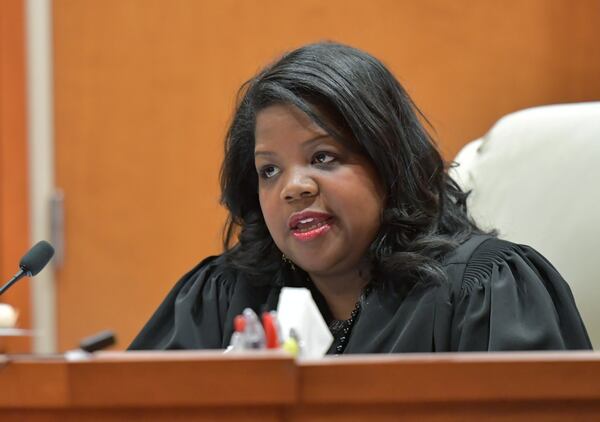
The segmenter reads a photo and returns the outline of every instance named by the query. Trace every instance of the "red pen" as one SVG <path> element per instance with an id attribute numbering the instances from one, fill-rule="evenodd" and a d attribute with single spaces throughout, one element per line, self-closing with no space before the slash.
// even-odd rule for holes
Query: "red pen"
<path id="1" fill-rule="evenodd" d="M 279 348 L 280 344 L 276 327 L 276 321 L 274 321 L 272 313 L 267 312 L 262 313 L 262 321 L 264 332 L 265 332 L 266 346 L 269 349 L 274 349 Z"/>

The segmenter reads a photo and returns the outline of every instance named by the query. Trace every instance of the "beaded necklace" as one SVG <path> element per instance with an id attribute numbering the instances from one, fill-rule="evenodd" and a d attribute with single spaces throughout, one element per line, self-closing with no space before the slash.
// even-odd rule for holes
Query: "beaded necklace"
<path id="1" fill-rule="evenodd" d="M 371 291 L 371 286 L 367 285 L 363 291 L 362 295 L 356 303 L 354 308 L 349 318 L 345 320 L 334 320 L 329 323 L 329 328 L 338 344 L 335 347 L 335 354 L 343 354 L 348 342 L 356 320 L 361 311 L 363 302 Z"/>

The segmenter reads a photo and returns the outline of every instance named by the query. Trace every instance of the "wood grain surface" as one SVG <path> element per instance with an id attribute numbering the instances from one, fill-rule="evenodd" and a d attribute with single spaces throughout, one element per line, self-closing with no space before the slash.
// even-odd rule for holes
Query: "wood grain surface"
<path id="1" fill-rule="evenodd" d="M 600 414 L 600 354 L 594 352 L 568 353 L 513 353 L 361 356 L 330 358 L 309 362 L 297 362 L 280 353 L 261 352 L 226 356 L 216 352 L 136 352 L 132 353 L 102 353 L 84 360 L 68 361 L 59 356 L 42 358 L 26 357 L 9 357 L 0 367 L 0 415 L 1 420 L 126 420 L 133 417 L 154 420 L 242 420 L 341 421 L 417 419 L 436 420 L 595 420 Z"/>

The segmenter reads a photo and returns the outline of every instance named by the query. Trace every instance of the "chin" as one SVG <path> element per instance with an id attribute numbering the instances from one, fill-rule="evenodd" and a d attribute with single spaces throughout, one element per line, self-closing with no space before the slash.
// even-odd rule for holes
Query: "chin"
<path id="1" fill-rule="evenodd" d="M 313 261 L 309 261 L 300 259 L 301 260 L 295 261 L 298 266 L 308 273 L 315 275 L 326 274 L 330 272 L 334 264 L 330 262 L 321 259 L 317 262 Z"/>

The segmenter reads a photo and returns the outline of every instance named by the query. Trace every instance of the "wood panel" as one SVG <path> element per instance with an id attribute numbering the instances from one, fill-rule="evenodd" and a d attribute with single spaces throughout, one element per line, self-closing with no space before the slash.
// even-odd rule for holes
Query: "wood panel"
<path id="1" fill-rule="evenodd" d="M 105 354 L 76 361 L 66 361 L 60 356 L 42 359 L 29 357 L 16 359 L 8 363 L 6 368 L 1 368 L 0 387 L 8 393 L 0 397 L 0 418 L 4 421 L 20 420 L 37 421 L 84 421 L 113 420 L 126 421 L 134 419 L 157 421 L 165 420 L 206 421 L 282 421 L 283 408 L 294 403 L 297 396 L 297 368 L 292 357 L 279 353 L 231 354 L 194 352 L 143 353 Z"/>
<path id="2" fill-rule="evenodd" d="M 540 353 L 475 353 L 394 355 L 335 357 L 301 362 L 277 352 L 259 352 L 224 355 L 218 352 L 154 352 L 102 353 L 74 361 L 65 360 L 62 356 L 43 358 L 19 357 L 3 363 L 0 390 L 7 392 L 0 397 L 0 418 L 4 421 L 34 421 L 63 420 L 67 421 L 118 420 L 189 420 L 358 421 L 371 420 L 382 421 L 409 420 L 462 421 L 498 420 L 525 421 L 597 420 L 600 410 L 600 356 L 594 352 Z"/>
<path id="3" fill-rule="evenodd" d="M 596 400 L 600 391 L 597 378 L 600 374 L 599 353 L 587 352 L 522 352 L 518 353 L 453 353 L 390 355 L 350 356 L 343 359 L 327 358 L 302 365 L 302 386 L 299 392 L 303 402 L 309 404 L 340 403 L 355 404 L 380 402 L 384 403 L 399 402 L 443 402 L 448 403 L 465 401 L 482 402 L 499 400 L 540 401 Z M 447 380 L 443 383 L 433 382 L 434 378 Z M 346 387 L 353 384 L 354 388 Z"/>
<path id="4" fill-rule="evenodd" d="M 26 116 L 25 77 L 24 4 L 22 0 L 0 1 L 0 283 L 7 281 L 17 271 L 20 258 L 28 249 L 29 237 Z M 19 311 L 18 326 L 29 329 L 31 322 L 29 281 L 23 280 L 2 296 L 1 302 L 9 303 Z M 28 339 L 10 339 L 0 339 L 0 349 L 16 352 L 30 351 L 31 343 Z"/>
<path id="5" fill-rule="evenodd" d="M 81 337 L 103 328 L 117 329 L 121 348 L 126 346 L 177 278 L 201 258 L 220 251 L 220 230 L 225 214 L 218 204 L 218 172 L 222 155 L 222 139 L 233 108 L 235 94 L 240 84 L 280 53 L 301 44 L 326 39 L 352 44 L 373 53 L 390 66 L 432 121 L 446 157 L 452 157 L 464 143 L 483 134 L 496 119 L 515 109 L 547 103 L 588 100 L 600 97 L 599 4 L 598 0 L 558 0 L 451 2 L 440 0 L 413 1 L 375 0 L 368 3 L 356 0 L 257 1 L 131 0 L 55 0 L 54 10 L 56 164 L 58 185 L 65 191 L 66 227 L 65 266 L 58 272 L 59 345 L 63 350 L 74 346 Z"/>
<path id="6" fill-rule="evenodd" d="M 551 353 L 525 353 L 456 353 L 352 356 L 340 358 L 328 358 L 301 364 L 300 370 L 299 405 L 290 414 L 291 421 L 332 421 L 357 422 L 367 420 L 387 421 L 406 420 L 448 421 L 484 420 L 497 421 L 518 421 L 595 420 L 600 412 L 598 397 L 600 391 L 597 381 L 600 369 L 597 353 L 583 352 Z"/>

